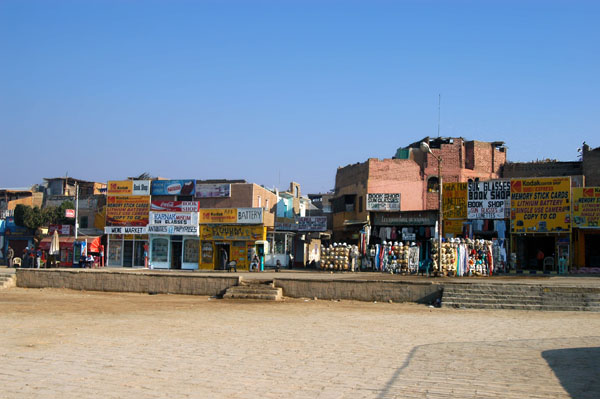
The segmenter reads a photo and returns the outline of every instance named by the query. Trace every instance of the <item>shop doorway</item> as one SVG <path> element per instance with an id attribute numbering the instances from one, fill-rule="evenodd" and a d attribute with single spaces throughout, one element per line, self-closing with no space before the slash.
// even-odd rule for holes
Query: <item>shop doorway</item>
<path id="1" fill-rule="evenodd" d="M 554 236 L 540 236 L 538 237 L 521 237 L 522 245 L 519 246 L 520 263 L 521 269 L 541 271 L 545 268 L 538 261 L 537 256 L 539 249 L 544 253 L 544 258 L 555 257 L 555 249 L 556 241 Z"/>
<path id="2" fill-rule="evenodd" d="M 227 264 L 231 259 L 230 245 L 227 243 L 216 243 L 215 245 L 216 249 L 216 253 L 215 270 L 223 270 L 227 269 Z"/>
<path id="3" fill-rule="evenodd" d="M 123 267 L 132 267 L 133 265 L 132 260 L 133 262 L 133 241 L 124 241 L 123 252 Z"/>
<path id="4" fill-rule="evenodd" d="M 181 269 L 182 253 L 182 242 L 180 241 L 172 241 L 171 244 L 171 269 Z"/>
<path id="5" fill-rule="evenodd" d="M 144 266 L 145 264 L 145 258 L 144 254 L 145 254 L 144 248 L 145 242 L 141 241 L 136 241 L 134 244 L 134 261 L 133 265 L 136 266 Z"/>
<path id="6" fill-rule="evenodd" d="M 600 234 L 585 234 L 585 263 L 586 267 L 600 267 Z"/>

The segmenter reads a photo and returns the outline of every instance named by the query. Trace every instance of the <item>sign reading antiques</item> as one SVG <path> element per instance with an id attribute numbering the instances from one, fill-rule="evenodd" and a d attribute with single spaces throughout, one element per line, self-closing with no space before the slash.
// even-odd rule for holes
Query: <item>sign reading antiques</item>
<path id="1" fill-rule="evenodd" d="M 600 187 L 587 187 L 583 188 L 572 188 L 573 202 L 573 222 L 576 227 L 581 228 L 598 228 L 600 225 Z"/>
<path id="2" fill-rule="evenodd" d="M 569 177 L 558 177 L 554 178 L 515 179 L 511 180 L 511 232 L 516 233 L 566 232 L 571 230 L 570 215 L 570 195 L 571 185 Z"/>
<path id="3" fill-rule="evenodd" d="M 468 198 L 467 207 L 468 219 L 504 219 L 510 217 L 510 180 L 492 180 L 483 182 L 472 182 L 468 183 Z"/>
<path id="4" fill-rule="evenodd" d="M 368 193 L 366 197 L 366 211 L 400 211 L 400 193 Z"/>

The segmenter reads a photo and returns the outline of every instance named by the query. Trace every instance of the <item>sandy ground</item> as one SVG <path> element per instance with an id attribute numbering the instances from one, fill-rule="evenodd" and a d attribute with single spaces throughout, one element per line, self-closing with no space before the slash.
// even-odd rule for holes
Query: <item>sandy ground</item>
<path id="1" fill-rule="evenodd" d="M 510 398 L 596 398 L 600 396 L 600 314 L 580 312 L 542 312 L 435 309 L 420 305 L 342 301 L 286 300 L 282 302 L 235 302 L 195 296 L 128 294 L 10 288 L 0 291 L 0 398 L 317 398 L 469 398 L 495 397 Z"/>

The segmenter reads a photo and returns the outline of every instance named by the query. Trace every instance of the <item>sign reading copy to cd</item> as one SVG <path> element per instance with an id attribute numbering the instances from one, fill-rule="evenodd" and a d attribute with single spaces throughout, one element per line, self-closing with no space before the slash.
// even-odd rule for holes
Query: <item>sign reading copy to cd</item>
<path id="1" fill-rule="evenodd" d="M 400 211 L 400 193 L 367 193 L 366 207 L 367 211 Z"/>
<path id="2" fill-rule="evenodd" d="M 199 236 L 198 213 L 194 212 L 150 212 L 150 222 L 148 226 L 148 234 L 155 234 L 178 235 L 190 235 Z"/>

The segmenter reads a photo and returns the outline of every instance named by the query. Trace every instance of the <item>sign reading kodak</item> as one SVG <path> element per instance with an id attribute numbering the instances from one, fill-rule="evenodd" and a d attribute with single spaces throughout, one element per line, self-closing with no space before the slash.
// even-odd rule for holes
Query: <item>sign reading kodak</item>
<path id="1" fill-rule="evenodd" d="M 107 196 L 119 196 L 140 195 L 145 196 L 150 195 L 150 180 L 127 180 L 125 181 L 109 181 L 107 185 Z"/>
<path id="2" fill-rule="evenodd" d="M 567 232 L 571 230 L 570 211 L 570 201 L 571 183 L 569 177 L 557 177 L 555 178 L 545 178 L 515 179 L 511 180 L 511 232 L 516 233 L 528 233 Z"/>

